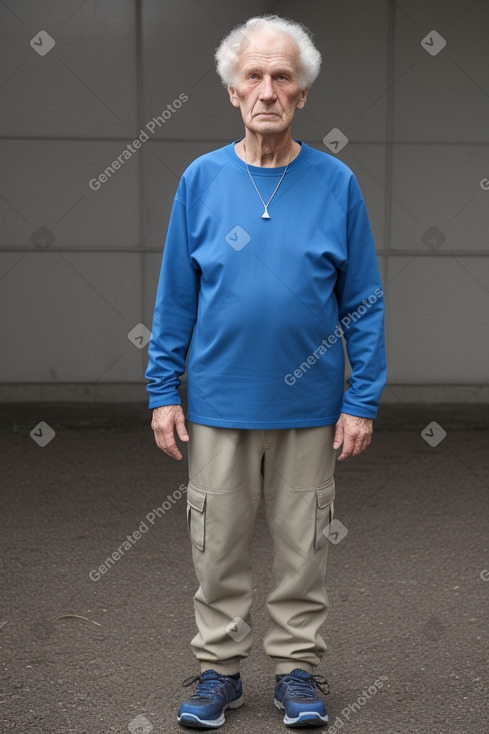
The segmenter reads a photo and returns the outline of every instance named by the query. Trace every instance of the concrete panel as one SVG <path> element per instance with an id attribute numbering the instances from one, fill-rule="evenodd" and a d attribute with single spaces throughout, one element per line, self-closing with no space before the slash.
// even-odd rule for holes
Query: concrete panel
<path id="1" fill-rule="evenodd" d="M 126 137 L 135 134 L 137 122 L 136 5 L 132 0 L 118 0 L 117 4 L 102 2 L 79 3 L 72 0 L 63 3 L 49 0 L 41 3 L 21 1 L 8 8 L 6 3 L 0 5 L 0 21 L 4 26 L 0 51 L 1 68 L 0 89 L 2 108 L 0 135 L 50 137 Z"/>
<path id="2" fill-rule="evenodd" d="M 389 382 L 411 384 L 457 384 L 486 383 L 489 371 L 489 343 L 485 336 L 487 332 L 487 315 L 489 307 L 489 266 L 487 258 L 445 258 L 413 256 L 393 259 L 394 265 L 389 264 L 387 283 L 387 335 Z"/>
<path id="3" fill-rule="evenodd" d="M 393 119 L 395 140 L 402 141 L 463 142 L 488 142 L 489 86 L 487 76 L 489 65 L 489 46 L 487 42 L 487 30 L 489 26 L 489 5 L 485 2 L 475 2 L 455 0 L 437 0 L 427 3 L 422 0 L 394 2 L 396 18 L 395 31 L 394 100 Z"/>
<path id="4" fill-rule="evenodd" d="M 126 147 L 126 142 L 105 142 L 0 140 L 0 154 L 2 158 L 0 173 L 0 238 L 2 248 L 21 247 L 35 248 L 37 240 L 42 239 L 36 235 L 40 227 L 46 227 L 55 239 L 49 246 L 64 249 L 77 247 L 89 249 L 119 247 L 136 247 L 139 240 L 139 198 L 138 183 L 140 150 L 134 152 L 104 184 L 96 183 L 98 190 L 93 190 L 88 182 L 98 177 Z"/>
<path id="5" fill-rule="evenodd" d="M 4 343 L 10 345 L 2 354 L 2 382 L 123 382 L 143 380 L 146 349 L 139 349 L 141 342 L 131 342 L 126 335 L 142 320 L 141 305 L 139 255 L 45 252 L 24 253 L 22 259 L 12 253 L 3 256 L 0 296 L 0 311 L 5 317 L 2 331 Z"/>
<path id="6" fill-rule="evenodd" d="M 431 250 L 438 252 L 463 251 L 488 252 L 489 204 L 489 182 L 486 162 L 489 154 L 489 146 L 461 145 L 395 145 L 393 149 L 392 182 L 392 224 L 391 249 L 406 249 L 425 253 Z"/>

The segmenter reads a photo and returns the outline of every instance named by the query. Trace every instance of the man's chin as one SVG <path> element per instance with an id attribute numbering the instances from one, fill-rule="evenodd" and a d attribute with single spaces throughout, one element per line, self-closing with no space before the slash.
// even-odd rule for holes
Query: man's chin
<path id="1" fill-rule="evenodd" d="M 285 124 L 278 118 L 267 118 L 263 117 L 260 119 L 255 118 L 252 123 L 246 126 L 249 129 L 254 132 L 263 134 L 272 133 L 279 133 L 287 130 L 288 126 Z"/>

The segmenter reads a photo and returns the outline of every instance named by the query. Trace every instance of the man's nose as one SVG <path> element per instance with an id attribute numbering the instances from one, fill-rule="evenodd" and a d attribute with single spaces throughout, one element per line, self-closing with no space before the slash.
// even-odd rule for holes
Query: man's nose
<path id="1" fill-rule="evenodd" d="M 264 76 L 262 82 L 260 86 L 260 99 L 268 101 L 273 100 L 276 96 L 272 80 L 270 76 Z"/>

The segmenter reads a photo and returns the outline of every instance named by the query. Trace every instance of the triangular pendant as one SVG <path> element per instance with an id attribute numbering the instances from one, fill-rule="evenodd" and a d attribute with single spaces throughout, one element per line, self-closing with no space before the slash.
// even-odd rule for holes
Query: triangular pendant
<path id="1" fill-rule="evenodd" d="M 261 218 L 266 219 L 270 219 L 270 216 L 268 212 L 268 210 L 265 206 L 265 209 L 263 213 Z"/>

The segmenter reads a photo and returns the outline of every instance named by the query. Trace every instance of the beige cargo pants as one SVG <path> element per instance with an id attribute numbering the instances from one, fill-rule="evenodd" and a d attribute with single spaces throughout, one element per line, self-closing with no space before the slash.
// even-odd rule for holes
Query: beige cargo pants
<path id="1" fill-rule="evenodd" d="M 238 672 L 241 659 L 249 655 L 253 639 L 250 611 L 252 600 L 252 571 L 250 559 L 250 546 L 255 517 L 263 495 L 267 520 L 274 546 L 273 588 L 265 604 L 272 624 L 263 641 L 265 653 L 274 661 L 276 674 L 288 673 L 298 666 L 311 673 L 327 647 L 318 631 L 326 619 L 328 603 L 325 581 L 328 542 L 325 531 L 332 520 L 335 491 L 334 472 L 335 453 L 333 447 L 334 426 L 273 430 L 251 430 L 219 428 L 189 423 L 189 482 L 187 494 L 187 522 L 196 574 L 200 585 L 194 597 L 195 614 L 198 631 L 191 644 L 202 671 L 211 668 L 224 676 Z"/>

